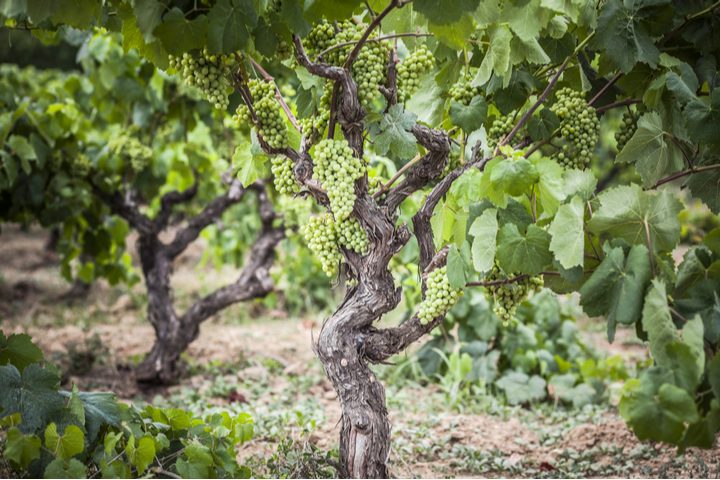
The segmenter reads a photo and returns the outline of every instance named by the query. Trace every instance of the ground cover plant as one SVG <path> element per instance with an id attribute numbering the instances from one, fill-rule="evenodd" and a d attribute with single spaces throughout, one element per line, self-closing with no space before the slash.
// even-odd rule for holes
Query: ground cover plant
<path id="1" fill-rule="evenodd" d="M 682 452 L 691 447 L 713 448 L 720 425 L 720 230 L 708 221 L 678 259 L 683 203 L 700 203 L 711 218 L 720 212 L 720 77 L 717 64 L 720 4 L 709 1 L 516 1 L 494 2 L 360 1 L 183 2 L 170 6 L 155 0 L 101 4 L 88 0 L 81 13 L 60 4 L 8 3 L 0 9 L 8 29 L 26 29 L 47 40 L 82 37 L 81 58 L 93 50 L 93 38 L 115 35 L 139 63 L 143 56 L 141 95 L 153 91 L 167 78 L 198 96 L 180 115 L 206 115 L 222 122 L 233 145 L 231 190 L 264 189 L 258 197 L 264 229 L 282 236 L 295 224 L 318 263 L 343 296 L 324 319 L 312 345 L 341 407 L 337 461 L 331 458 L 340 477 L 387 477 L 391 438 L 386 392 L 374 366 L 386 363 L 432 332 L 436 342 L 419 359 L 426 376 L 440 378 L 451 404 L 462 404 L 457 395 L 481 397 L 481 390 L 463 384 L 479 382 L 510 405 L 530 405 L 548 398 L 582 407 L 604 399 L 606 382 L 624 381 L 618 400 L 619 413 L 638 439 L 665 442 Z M 3 115 L 3 211 L 13 212 L 23 191 L 40 197 L 41 184 L 30 173 L 42 165 L 43 138 L 54 131 L 12 131 L 29 108 L 10 93 L 15 109 Z M 575 294 L 585 315 L 603 318 L 608 342 L 629 327 L 647 346 L 651 359 L 634 379 L 615 361 L 597 357 L 585 346 L 551 294 Z M 103 167 L 103 153 L 134 128 L 157 139 L 141 107 L 117 119 L 119 135 L 92 138 L 105 146 L 99 153 L 73 150 L 69 169 Z M 114 213 L 129 212 L 131 225 L 142 233 L 147 219 L 128 205 L 127 176 L 116 175 L 111 183 L 90 186 L 94 195 L 117 198 Z M 125 97 L 135 90 L 112 75 L 120 62 L 100 58 L 94 81 L 92 67 L 83 79 Z M 32 125 L 63 116 L 54 129 L 65 135 L 67 107 L 51 101 L 42 112 L 28 117 Z M 120 142 L 111 157 L 127 169 L 138 163 L 141 146 Z M 148 273 L 174 241 L 155 250 L 149 262 L 139 251 L 148 289 L 169 267 Z M 171 214 L 163 206 L 195 193 L 192 185 L 156 200 L 157 219 L 165 223 Z M 170 303 L 148 297 L 151 322 Z M 181 337 L 194 337 L 198 329 L 170 322 Z M 204 155 L 224 140 L 208 136 L 200 147 Z M 175 239 L 197 236 L 192 219 Z M 184 149 L 193 141 L 188 128 L 176 141 Z M 159 334 L 158 350 L 174 345 Z M 117 241 L 99 241 L 103 250 Z M 80 98 L 88 94 L 78 79 Z M 172 363 L 182 348 L 172 347 Z M 208 197 L 203 213 L 215 205 Z M 216 174 L 210 185 L 222 185 Z"/>

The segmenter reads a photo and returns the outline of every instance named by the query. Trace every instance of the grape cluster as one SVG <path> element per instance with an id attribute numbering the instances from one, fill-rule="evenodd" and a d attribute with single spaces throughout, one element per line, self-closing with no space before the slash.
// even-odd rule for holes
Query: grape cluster
<path id="1" fill-rule="evenodd" d="M 451 99 L 466 106 L 470 104 L 471 100 L 476 96 L 480 94 L 480 87 L 473 87 L 469 79 L 461 79 L 450 87 L 449 94 Z"/>
<path id="2" fill-rule="evenodd" d="M 324 214 L 311 217 L 306 225 L 301 229 L 311 251 L 319 258 L 323 270 L 329 277 L 333 277 L 337 274 L 338 266 L 342 259 L 341 254 L 337 247 L 337 235 L 335 222 L 330 214 Z"/>
<path id="3" fill-rule="evenodd" d="M 447 273 L 447 267 L 444 266 L 433 270 L 427 275 L 425 297 L 418 307 L 418 318 L 422 324 L 427 324 L 437 317 L 445 315 L 454 305 L 462 294 L 461 290 L 451 288 Z"/>
<path id="4" fill-rule="evenodd" d="M 300 188 L 294 177 L 292 160 L 284 156 L 275 156 L 271 158 L 271 171 L 273 175 L 275 189 L 281 194 L 286 194 L 290 195 L 299 192 Z"/>
<path id="5" fill-rule="evenodd" d="M 514 114 L 509 114 L 509 115 L 497 117 L 493 122 L 488 132 L 488 142 L 489 146 L 494 147 L 513 129 L 514 123 Z"/>
<path id="6" fill-rule="evenodd" d="M 313 27 L 304 41 L 305 48 L 308 55 L 311 60 L 314 60 L 317 55 L 334 44 L 334 40 L 336 32 L 334 26 L 326 20 L 323 19 Z"/>
<path id="7" fill-rule="evenodd" d="M 288 130 L 282 109 L 275 97 L 275 87 L 273 83 L 255 79 L 248 81 L 248 86 L 253 102 L 253 106 L 257 120 L 256 127 L 260 136 L 273 148 L 284 148 L 288 146 Z M 251 122 L 250 112 L 246 105 L 240 104 L 237 108 L 233 120 L 239 125 Z"/>
<path id="8" fill-rule="evenodd" d="M 398 92 L 398 100 L 402 102 L 408 99 L 420 86 L 420 78 L 432 69 L 435 63 L 432 53 L 425 45 L 421 45 L 404 60 L 398 66 L 397 72 Z"/>
<path id="9" fill-rule="evenodd" d="M 125 166 L 129 162 L 131 169 L 136 173 L 141 171 L 148 167 L 151 161 L 153 153 L 151 148 L 141 143 L 136 137 L 128 135 L 118 135 L 110 139 L 107 145 L 109 153 L 114 157 L 120 158 Z"/>
<path id="10" fill-rule="evenodd" d="M 622 150 L 629 140 L 634 134 L 637 129 L 637 122 L 638 118 L 637 114 L 630 110 L 627 110 L 622 117 L 622 122 L 619 128 L 615 134 L 615 138 L 617 143 L 617 149 L 619 153 Z"/>
<path id="11" fill-rule="evenodd" d="M 315 166 L 314 173 L 327 192 L 330 202 L 330 206 L 336 221 L 341 222 L 349 217 L 352 212 L 356 197 L 354 189 L 355 181 L 365 174 L 365 166 L 361 159 L 355 158 L 346 140 L 325 139 L 317 144 L 315 148 Z"/>
<path id="12" fill-rule="evenodd" d="M 347 219 L 336 224 L 336 231 L 339 244 L 348 249 L 360 254 L 366 254 L 369 244 L 367 233 L 356 219 Z"/>
<path id="13" fill-rule="evenodd" d="M 180 72 L 183 79 L 186 84 L 198 87 L 202 92 L 205 98 L 217 109 L 226 109 L 229 103 L 228 96 L 228 90 L 230 86 L 229 78 L 231 73 L 231 67 L 234 61 L 233 56 L 229 55 L 211 55 L 206 49 L 195 56 L 189 53 L 185 53 L 180 57 L 169 55 L 170 67 Z"/>
<path id="14" fill-rule="evenodd" d="M 573 168 L 584 169 L 589 166 L 593 151 L 598 140 L 599 122 L 594 108 L 586 104 L 582 93 L 566 87 L 557 92 L 557 101 L 550 109 L 561 119 L 560 132 L 563 142 L 560 152 L 556 153 L 553 159 L 566 168 Z"/>
<path id="15" fill-rule="evenodd" d="M 487 286 L 486 291 L 493 300 L 493 309 L 495 313 L 501 320 L 506 327 L 514 321 L 517 307 L 527 296 L 529 292 L 542 288 L 543 284 L 542 277 L 530 277 L 526 276 L 521 279 L 510 282 Z M 493 268 L 486 277 L 486 282 L 503 281 L 511 279 L 519 276 L 515 274 L 505 275 L 496 263 Z"/>
<path id="16" fill-rule="evenodd" d="M 384 43 L 378 42 L 367 42 L 362 48 L 352 66 L 353 76 L 357 84 L 358 96 L 362 105 L 367 108 L 379 95 L 379 86 L 385 82 L 386 65 L 388 54 L 388 48 Z"/>

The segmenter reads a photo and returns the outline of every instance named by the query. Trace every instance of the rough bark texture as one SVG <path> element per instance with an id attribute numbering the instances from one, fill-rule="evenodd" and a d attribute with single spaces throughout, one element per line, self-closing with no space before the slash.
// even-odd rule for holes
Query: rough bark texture
<path id="1" fill-rule="evenodd" d="M 96 192 L 111 208 L 114 212 L 127 220 L 139 233 L 137 248 L 146 285 L 148 300 L 147 316 L 155 331 L 155 341 L 151 350 L 136 370 L 136 379 L 141 382 L 154 383 L 171 383 L 180 376 L 180 356 L 198 335 L 200 324 L 211 316 L 233 304 L 265 296 L 273 290 L 273 284 L 269 271 L 274 261 L 276 247 L 284 237 L 284 227 L 276 225 L 276 217 L 262 182 L 258 182 L 245 189 L 236 180 L 231 182 L 226 192 L 212 200 L 199 214 L 189 220 L 186 226 L 178 230 L 173 240 L 166 244 L 160 240 L 159 235 L 167 226 L 174 205 L 189 201 L 197 193 L 197 183 L 184 192 L 170 192 L 161 199 L 161 210 L 157 217 L 152 220 L 141 213 L 128 197 L 117 194 L 108 194 L 97 188 Z M 173 261 L 200 235 L 201 231 L 217 219 L 231 206 L 241 201 L 249 190 L 256 194 L 262 227 L 246 259 L 243 269 L 235 282 L 220 288 L 195 302 L 183 315 L 175 311 L 170 280 L 173 269 Z"/>

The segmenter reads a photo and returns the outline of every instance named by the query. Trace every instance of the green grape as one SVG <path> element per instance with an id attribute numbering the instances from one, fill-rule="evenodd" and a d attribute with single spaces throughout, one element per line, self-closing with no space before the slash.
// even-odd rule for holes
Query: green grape
<path id="1" fill-rule="evenodd" d="M 108 150 L 113 157 L 120 158 L 125 166 L 129 163 L 131 169 L 136 173 L 142 171 L 150 165 L 153 153 L 151 148 L 143 144 L 136 138 L 128 134 L 122 134 L 111 138 L 107 143 Z"/>
<path id="2" fill-rule="evenodd" d="M 425 45 L 421 45 L 397 66 L 398 101 L 403 102 L 409 98 L 420 87 L 420 78 L 434 67 L 435 62 L 432 53 Z"/>
<path id="3" fill-rule="evenodd" d="M 365 174 L 366 168 L 362 160 L 355 157 L 346 140 L 325 139 L 317 144 L 315 148 L 315 161 L 314 176 L 324 187 L 328 195 L 332 212 L 336 221 L 341 222 L 349 217 L 353 210 L 356 197 L 354 189 L 355 181 Z"/>
<path id="4" fill-rule="evenodd" d="M 450 87 L 449 94 L 451 99 L 466 106 L 470 104 L 471 100 L 476 96 L 480 94 L 480 87 L 473 87 L 468 79 L 461 79 Z"/>
<path id="5" fill-rule="evenodd" d="M 630 110 L 628 110 L 623 113 L 621 125 L 615 134 L 615 138 L 617 143 L 617 151 L 620 152 L 634 134 L 637 129 L 637 123 L 638 117 L 636 113 Z"/>
<path id="6" fill-rule="evenodd" d="M 338 243 L 342 246 L 357 253 L 362 254 L 367 253 L 369 242 L 367 233 L 362 227 L 357 219 L 347 219 L 336 224 L 336 228 Z"/>
<path id="7" fill-rule="evenodd" d="M 418 308 L 418 318 L 423 325 L 429 323 L 434 319 L 440 316 L 444 316 L 455 304 L 462 294 L 462 290 L 451 288 L 447 273 L 447 267 L 445 266 L 432 270 L 427 276 L 425 296 Z"/>
<path id="8" fill-rule="evenodd" d="M 550 108 L 560 119 L 560 135 L 562 143 L 560 150 L 552 158 L 565 168 L 585 169 L 589 166 L 599 135 L 599 122 L 594 108 L 586 104 L 582 93 L 566 87 L 558 91 L 556 103 Z"/>
<path id="9" fill-rule="evenodd" d="M 230 85 L 231 68 L 234 60 L 232 55 L 218 55 L 210 54 L 206 49 L 195 56 L 189 53 L 184 53 L 181 57 L 169 56 L 170 67 L 180 72 L 182 78 L 185 83 L 199 88 L 205 98 L 217 109 L 226 109 L 229 103 L 228 92 Z"/>
<path id="10" fill-rule="evenodd" d="M 253 106 L 257 120 L 255 125 L 260 136 L 273 148 L 284 148 L 288 146 L 288 130 L 284 115 L 282 108 L 275 97 L 275 87 L 273 83 L 255 79 L 248 81 L 248 85 L 253 102 Z M 237 119 L 241 119 L 245 118 L 245 111 L 239 109 L 236 112 Z"/>
<path id="11" fill-rule="evenodd" d="M 528 293 L 542 288 L 543 284 L 542 277 L 525 277 L 519 280 L 487 286 L 485 291 L 493 301 L 493 310 L 503 323 L 504 326 L 508 326 L 515 322 L 515 313 L 518 305 L 527 297 Z M 496 262 L 492 269 L 484 279 L 488 282 L 503 281 L 517 277 L 519 274 L 504 274 Z"/>
<path id="12" fill-rule="evenodd" d="M 273 175 L 275 189 L 281 194 L 286 194 L 291 195 L 300 191 L 300 187 L 295 179 L 293 171 L 293 164 L 292 160 L 284 156 L 273 156 L 271 159 L 271 171 Z"/>
<path id="13" fill-rule="evenodd" d="M 330 277 L 334 277 L 338 271 L 338 266 L 343 258 L 337 247 L 337 235 L 335 222 L 331 214 L 324 214 L 311 217 L 306 225 L 302 228 L 302 232 L 311 250 L 320 260 L 323 271 Z"/>
<path id="14" fill-rule="evenodd" d="M 324 19 L 323 19 L 313 27 L 304 41 L 304 45 L 306 49 L 307 54 L 311 60 L 315 60 L 318 54 L 330 47 L 334 43 L 334 39 L 336 34 L 334 26 Z"/>
<path id="15" fill-rule="evenodd" d="M 451 143 L 451 148 L 448 157 L 448 161 L 442 172 L 441 177 L 444 177 L 452 171 L 457 168 L 461 165 L 461 160 L 460 155 L 461 151 L 459 147 Z"/>
<path id="16" fill-rule="evenodd" d="M 514 128 L 514 114 L 511 113 L 505 116 L 500 116 L 494 120 L 488 132 L 488 145 L 493 148 Z"/>

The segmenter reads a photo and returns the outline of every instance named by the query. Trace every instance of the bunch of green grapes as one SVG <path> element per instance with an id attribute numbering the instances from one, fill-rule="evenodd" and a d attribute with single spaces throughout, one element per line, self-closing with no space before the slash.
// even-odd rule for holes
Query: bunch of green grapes
<path id="1" fill-rule="evenodd" d="M 488 142 L 489 146 L 494 147 L 514 128 L 514 116 L 512 113 L 505 116 L 497 117 L 493 122 L 488 132 Z"/>
<path id="2" fill-rule="evenodd" d="M 339 244 L 348 249 L 360 254 L 366 254 L 369 244 L 367 233 L 362 227 L 357 219 L 347 219 L 336 224 L 336 229 L 338 241 Z"/>
<path id="3" fill-rule="evenodd" d="M 185 53 L 181 57 L 169 56 L 170 67 L 178 71 L 186 84 L 198 87 L 209 102 L 217 109 L 226 109 L 229 103 L 228 92 L 230 85 L 231 68 L 235 58 L 231 55 L 218 55 L 210 54 L 206 49 L 196 55 Z"/>
<path id="4" fill-rule="evenodd" d="M 237 107 L 235 113 L 232 118 L 238 128 L 245 125 L 252 125 L 252 122 L 249 109 L 244 103 L 240 103 Z"/>
<path id="5" fill-rule="evenodd" d="M 476 96 L 480 94 L 480 87 L 473 87 L 469 79 L 463 78 L 451 86 L 449 93 L 451 99 L 466 106 L 470 104 L 471 100 Z"/>
<path id="6" fill-rule="evenodd" d="M 334 44 L 334 40 L 336 34 L 334 26 L 327 20 L 323 19 L 313 27 L 306 38 L 304 40 L 304 45 L 308 55 L 311 60 L 315 60 L 318 54 L 325 50 Z"/>
<path id="7" fill-rule="evenodd" d="M 253 106 L 257 120 L 256 127 L 260 136 L 273 148 L 284 148 L 288 146 L 288 130 L 282 109 L 275 97 L 275 85 L 271 82 L 266 82 L 262 80 L 252 79 L 247 83 L 253 100 Z M 236 112 L 239 118 L 241 116 Z"/>
<path id="8" fill-rule="evenodd" d="M 599 137 L 599 120 L 593 107 L 587 104 L 582 93 L 566 87 L 558 91 L 556 103 L 550 108 L 560 119 L 560 135 L 563 141 L 560 152 L 556 153 L 553 159 L 566 168 L 573 168 L 584 169 L 588 167 L 592 158 L 592 154 Z"/>
<path id="9" fill-rule="evenodd" d="M 336 221 L 341 222 L 349 217 L 352 212 L 356 197 L 354 189 L 355 181 L 363 176 L 365 172 L 365 166 L 361 159 L 355 157 L 352 150 L 345 139 L 340 140 L 326 139 L 318 143 L 315 148 L 315 163 L 314 174 L 326 190 L 330 201 L 330 206 Z"/>
<path id="10" fill-rule="evenodd" d="M 338 266 L 342 259 L 341 254 L 337 247 L 337 240 L 336 224 L 331 214 L 324 214 L 311 217 L 306 225 L 301 229 L 311 251 L 319 258 L 323 270 L 329 277 L 333 277 L 337 274 Z"/>
<path id="11" fill-rule="evenodd" d="M 295 179 L 293 171 L 293 164 L 292 160 L 285 156 L 273 156 L 271 159 L 271 171 L 273 175 L 275 189 L 281 194 L 286 194 L 291 195 L 299 192 L 300 187 Z"/>
<path id="12" fill-rule="evenodd" d="M 622 150 L 629 140 L 634 134 L 637 129 L 637 123 L 638 117 L 636 113 L 628 109 L 628 110 L 623 113 L 621 125 L 614 135 L 617 143 L 617 149 L 619 153 Z"/>
<path id="13" fill-rule="evenodd" d="M 128 162 L 132 170 L 137 173 L 148 167 L 151 161 L 153 153 L 151 148 L 143 144 L 134 136 L 123 134 L 111 138 L 107 143 L 108 150 L 112 156 L 120 158 L 126 166 Z"/>
<path id="14" fill-rule="evenodd" d="M 399 64 L 397 70 L 398 100 L 402 102 L 408 99 L 420 86 L 420 78 L 434 67 L 434 58 L 427 46 L 421 45 Z"/>
<path id="15" fill-rule="evenodd" d="M 352 67 L 353 72 L 353 76 L 357 84 L 358 96 L 362 105 L 367 108 L 371 105 L 376 98 L 380 95 L 379 86 L 385 83 L 386 77 L 386 67 L 389 49 L 383 42 L 367 42 L 361 49 Z"/>
<path id="16" fill-rule="evenodd" d="M 441 177 L 444 177 L 452 171 L 459 167 L 461 164 L 461 158 L 460 154 L 461 152 L 460 147 L 453 144 L 451 144 L 451 148 L 448 157 L 448 161 L 442 172 Z"/>
<path id="17" fill-rule="evenodd" d="M 427 275 L 425 297 L 418 307 L 418 318 L 422 324 L 427 324 L 437 317 L 445 315 L 455 304 L 462 294 L 462 290 L 451 288 L 447 273 L 447 267 L 444 266 L 433 270 Z"/>
<path id="18" fill-rule="evenodd" d="M 486 291 L 488 295 L 493 301 L 493 309 L 495 313 L 501 320 L 504 326 L 509 326 L 514 320 L 517 307 L 527 297 L 528 293 L 542 288 L 543 284 L 542 277 L 527 277 L 511 282 L 487 286 Z M 504 281 L 520 276 L 513 274 L 508 275 L 504 274 L 496 263 L 485 278 L 486 282 Z"/>
<path id="19" fill-rule="evenodd" d="M 305 118 L 299 120 L 300 127 L 304 135 L 309 137 L 322 134 L 324 131 L 329 121 L 330 113 L 330 104 L 333 90 L 332 83 L 327 82 L 324 87 L 323 93 L 320 99 L 317 112 L 313 116 Z"/>

